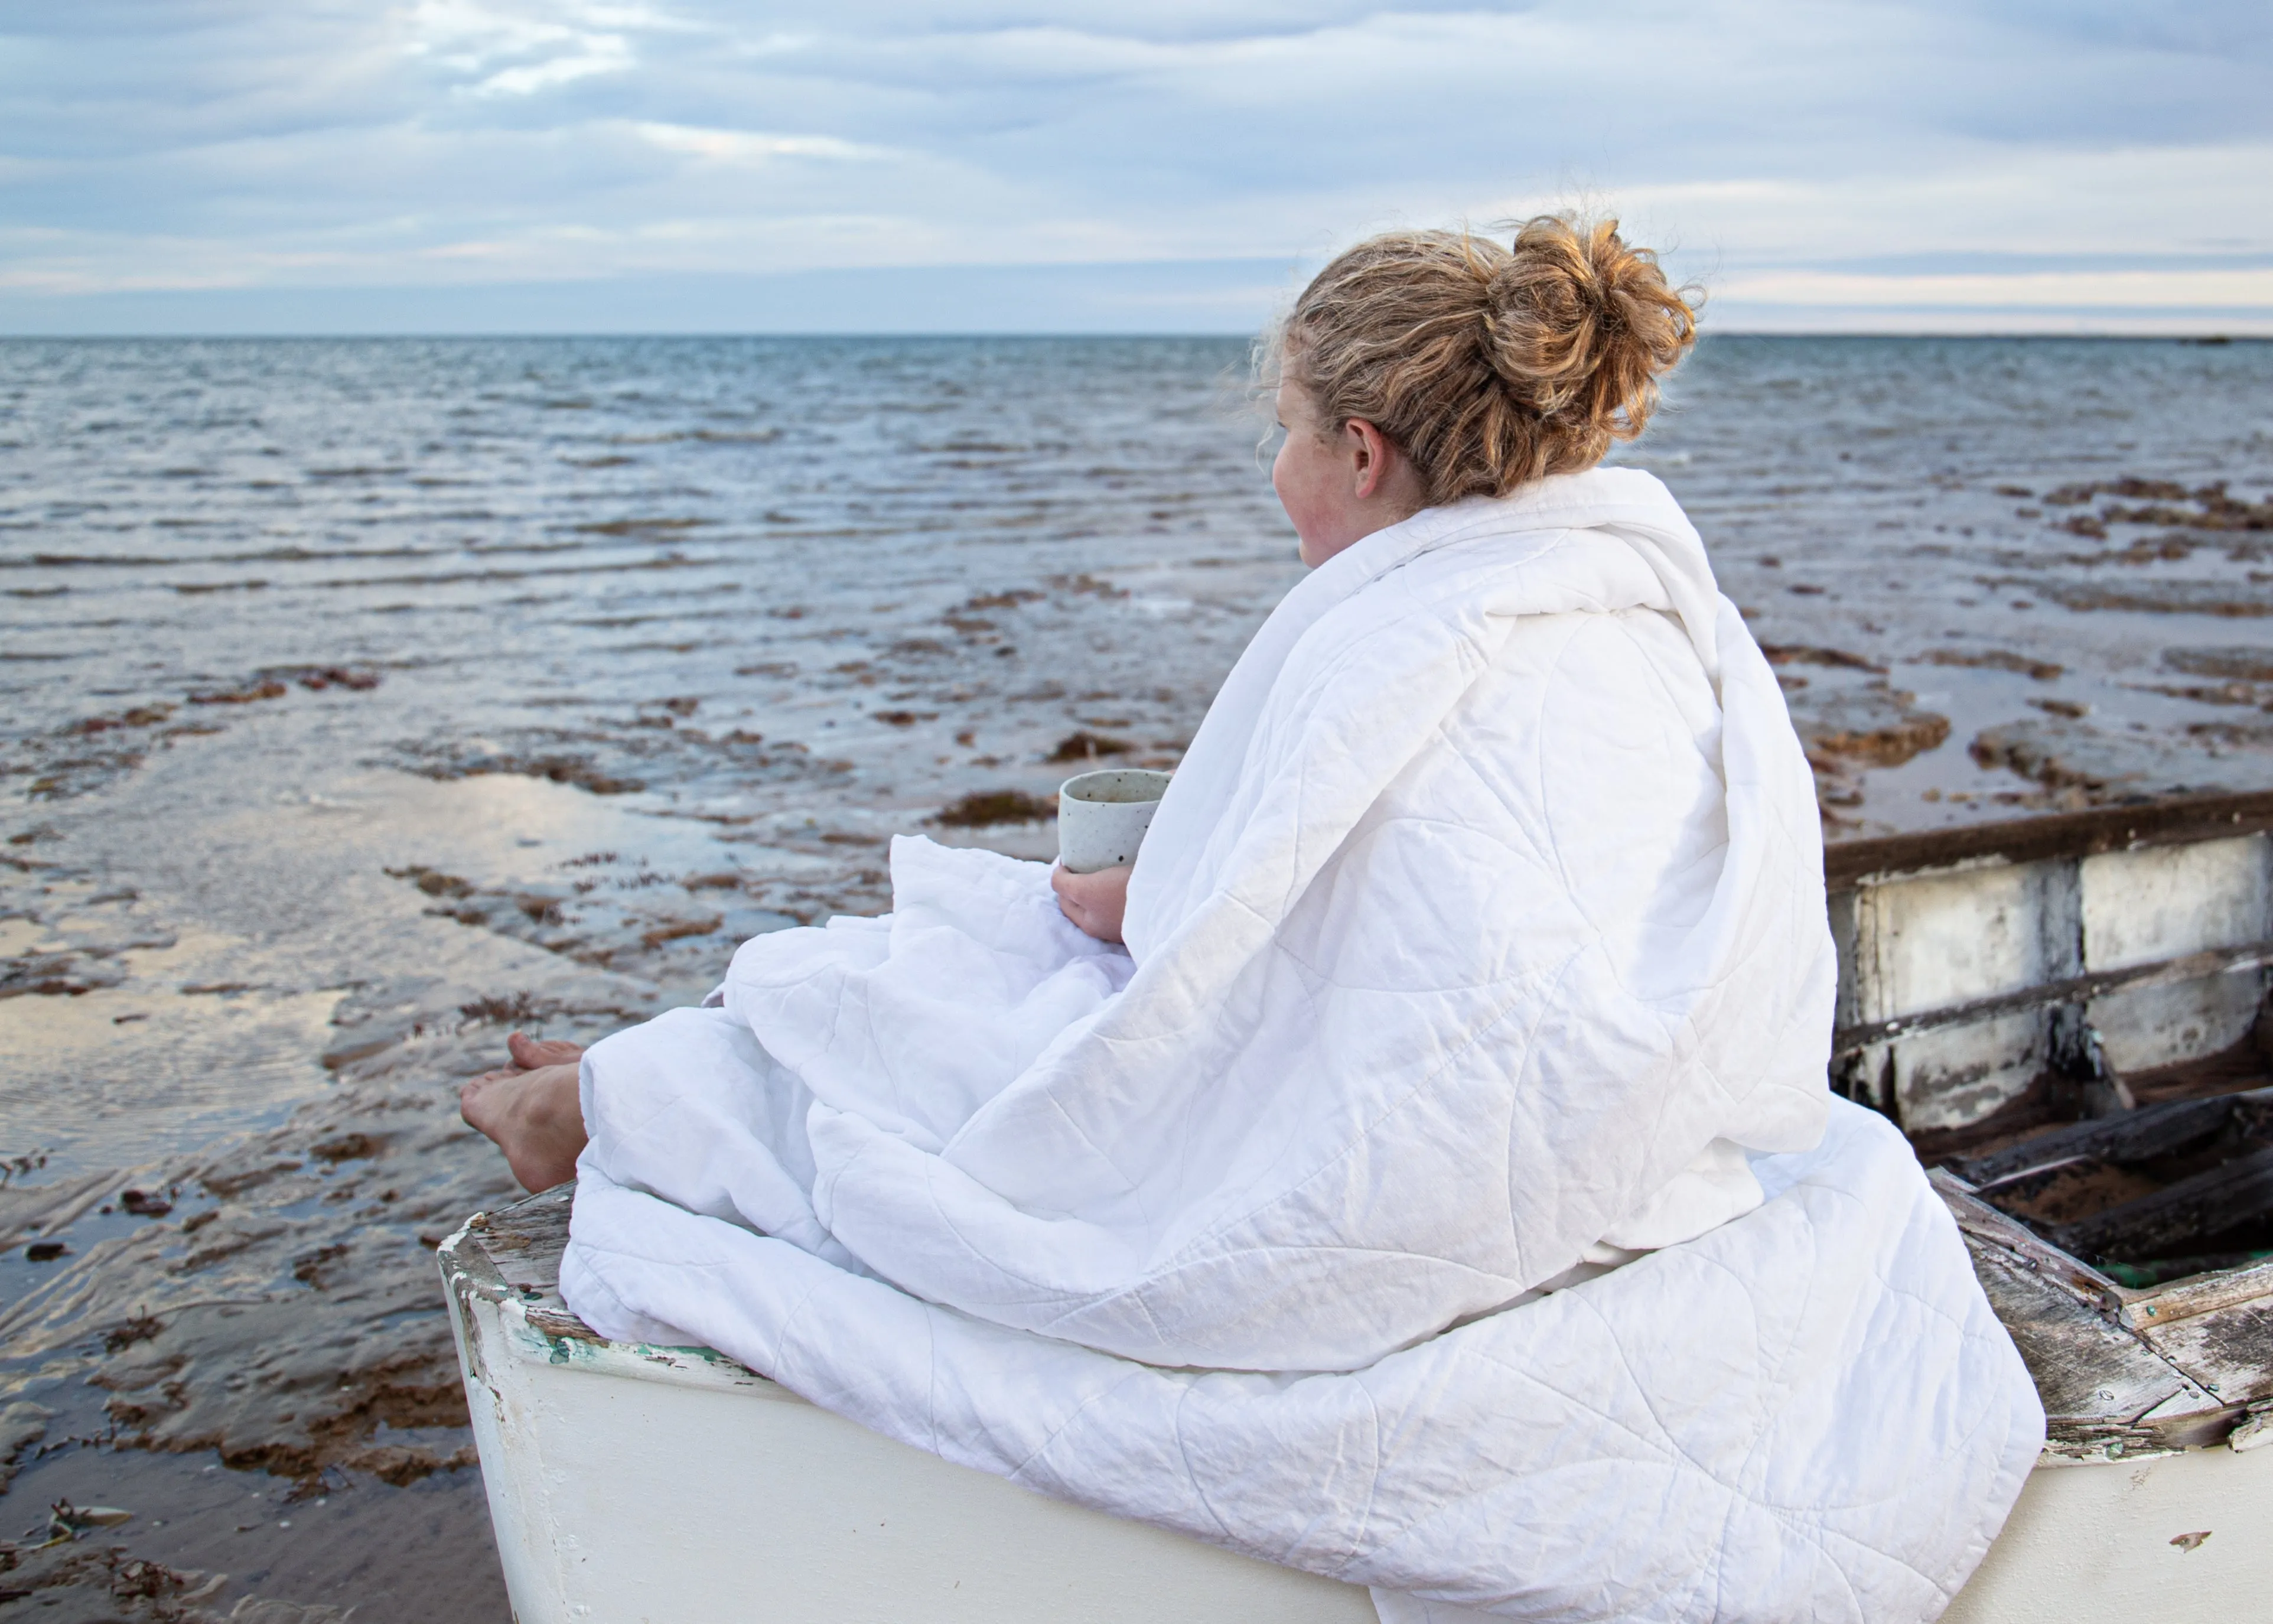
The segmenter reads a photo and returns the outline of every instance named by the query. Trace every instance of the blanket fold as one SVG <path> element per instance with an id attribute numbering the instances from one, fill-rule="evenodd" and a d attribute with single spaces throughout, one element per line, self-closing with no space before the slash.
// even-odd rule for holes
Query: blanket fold
<path id="1" fill-rule="evenodd" d="M 1132 875 L 1125 951 L 1091 942 L 1059 915 L 1042 866 L 896 839 L 891 915 L 757 937 L 737 952 L 717 1010 L 680 1011 L 594 1047 L 584 1065 L 585 1152 L 563 1288 L 605 1334 L 696 1336 L 886 1433 L 1061 1495 L 1392 1594 L 1521 1617 L 1914 1619 L 1938 1612 L 1994 1534 L 2042 1436 L 2033 1390 L 1900 1136 L 1829 1097 L 1824 1076 L 1834 978 L 1812 781 L 1770 673 L 1671 496 L 1647 474 L 1601 469 L 1424 513 L 1342 553 L 1290 592 L 1229 676 L 1177 774 Z M 1596 1260 L 1642 1258 L 1543 1297 Z"/>

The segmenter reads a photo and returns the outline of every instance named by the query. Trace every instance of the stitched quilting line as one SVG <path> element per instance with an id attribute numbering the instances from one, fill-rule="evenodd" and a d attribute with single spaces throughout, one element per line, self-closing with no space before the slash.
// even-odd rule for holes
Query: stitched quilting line
<path id="1" fill-rule="evenodd" d="M 1460 1060 L 1481 1040 L 1514 1012 L 1520 996 L 1512 994 L 1472 1037 L 1393 1100 L 1384 1101 L 1382 1109 L 1303 1180 L 1250 1207 L 1229 1214 L 1189 1241 L 1179 1252 L 1136 1279 L 1074 1305 L 1047 1323 L 1059 1327 L 1076 1315 L 1087 1314 L 1135 1293 L 1150 1293 L 1167 1279 L 1193 1265 L 1212 1265 L 1228 1254 L 1219 1244 L 1227 1230 L 1256 1223 L 1269 1209 L 1287 1203 L 1346 1163 L 1389 1118 L 1403 1109 Z M 1539 1002 L 1533 1031 L 1552 1001 L 1552 986 Z M 1555 968 L 1554 982 L 1557 985 L 1571 959 Z M 1336 1249 L 1330 1243 L 1299 1249 L 1323 1251 Z M 1199 1250 L 1212 1244 L 1219 1249 L 1202 1256 Z"/>
<path id="2" fill-rule="evenodd" d="M 1733 1473 L 1713 1471 L 1684 1449 L 1662 1456 L 1718 1487 L 1729 1501 L 1723 1522 L 1722 1544 L 1725 1546 L 1740 1506 L 1774 1519 L 1797 1536 L 1811 1537 L 1819 1547 L 1835 1542 L 1867 1551 L 1939 1592 L 1944 1590 L 1934 1576 L 1828 1522 L 1833 1510 L 1850 1512 L 1885 1501 L 1867 1500 L 1803 1509 L 1761 1499 L 1756 1489 L 1744 1485 L 1759 1455 L 1760 1435 L 1769 1418 L 1764 1408 L 1752 1440 Z M 1590 1414 L 1624 1432 L 1638 1444 L 1648 1444 L 1648 1436 L 1636 1433 L 1597 1405 L 1566 1394 L 1507 1363 L 1490 1349 L 1471 1346 L 1461 1352 L 1487 1362 L 1566 1402 L 1574 1410 Z M 1416 1519 L 1396 1537 L 1396 1543 L 1404 1543 L 1494 1488 L 1490 1485 L 1471 1495 L 1459 1496 L 1426 1516 Z M 1625 1368 L 1629 1392 L 1639 1396 L 1656 1423 L 1658 1437 L 1670 1444 L 1675 1440 L 1648 1400 L 1648 1390 L 1628 1364 Z M 1970 1342 L 1981 1335 L 1977 1327 L 1958 1320 L 1937 1305 L 1917 1298 L 1962 1341 Z M 1795 1315 L 1788 1335 L 1794 1339 L 1803 1334 L 1804 1315 Z M 1834 1199 L 1846 1199 L 1846 1193 L 1811 1181 L 1803 1181 Z M 1789 1364 L 1794 1342 L 1788 1340 L 1777 1359 L 1778 1368 Z M 1834 1564 L 1833 1569 L 1855 1601 L 1851 1579 Z M 1717 1259 L 1701 1258 L 1698 1261 L 1729 1273 Z M 1580 1302 L 1576 1307 L 1601 1318 L 1592 1302 Z M 1613 1335 L 1609 1338 L 1623 1360 L 1627 1353 Z M 1764 1390 L 1775 1384 L 1765 1375 L 1759 1384 Z M 1714 1566 L 1707 1562 L 1699 1567 L 1699 1578 Z M 1917 1294 L 1894 1289 L 1904 1298 L 1915 1298 Z"/>
<path id="3" fill-rule="evenodd" d="M 1206 1500 L 1203 1477 L 1191 1464 L 1188 1447 L 1182 1440 L 1181 1424 L 1179 1427 L 1179 1447 L 1189 1483 L 1215 1521 L 1226 1540 L 1241 1548 L 1253 1548 L 1250 1542 L 1238 1538 L 1230 1521 L 1223 1516 L 1221 1511 Z M 1044 1454 L 1061 1438 L 1067 1427 L 1095 1404 L 1110 1397 L 1113 1392 L 1126 1384 L 1119 1381 L 1094 1395 L 1053 1432 L 1049 1440 L 1021 1459 L 1016 1470 L 1024 1471 L 1026 1465 Z M 1854 1537 L 1841 1530 L 1825 1524 L 1819 1515 L 1798 1520 L 1795 1526 L 1802 1527 L 1822 1538 L 1838 1539 L 1843 1542 L 1854 1542 Z M 1722 1474 L 1707 1472 L 1705 1476 L 1760 1510 L 1774 1515 L 1779 1509 L 1774 1503 L 1762 1501 L 1729 1483 Z M 1377 1462 L 1383 1458 L 1379 1442 L 1379 1411 L 1377 1400 L 1361 1379 L 1360 1388 L 1375 1419 L 1374 1432 L 1377 1440 L 1374 1455 Z M 1974 1328 L 1939 1311 L 1937 1304 L 1921 1304 L 1935 1312 L 1951 1329 L 1964 1336 Z M 811 1301 L 811 1291 L 801 1296 L 799 1305 L 785 1317 L 790 1330 L 805 1319 L 805 1305 Z M 1489 1350 L 1473 1349 L 1463 1351 L 1506 1369 L 1513 1370 Z M 1424 1527 L 1429 1519 L 1419 1519 L 1395 1537 L 1400 1542 Z M 1845 1192 L 1829 1189 L 1812 1181 L 1803 1181 L 1834 1199 L 1845 1199 Z M 1577 1406 L 1617 1425 L 1616 1418 L 1602 1414 L 1598 1405 L 1580 1404 Z M 1546 1392 L 1571 1402 L 1571 1396 L 1547 1384 L 1536 1383 Z M 1177 1399 L 1180 1414 L 1190 1394 L 1190 1386 L 1185 1383 L 1185 1392 Z M 1911 1567 L 1908 1569 L 1922 1580 L 1932 1584 L 1932 1578 Z M 1129 1373 L 1129 1379 L 1140 1379 L 1145 1372 L 1142 1367 L 1134 1367 Z M 1647 1441 L 1645 1435 L 1626 1432 L 1637 1443 Z M 1682 1457 L 1693 1470 L 1700 1468 L 1692 1457 Z M 1884 1556 L 1878 1547 L 1861 1543 L 1860 1547 Z M 1379 1474 L 1377 1470 L 1369 1476 L 1369 1482 L 1377 1487 Z M 609 1255 L 626 1256 L 608 1249 L 595 1249 Z M 1915 1293 L 1902 1291 L 1900 1295 L 1917 1301 Z M 701 1266 L 701 1270 L 715 1272 L 716 1265 Z M 936 1418 L 935 1404 L 926 1406 Z M 927 1330 L 934 1313 L 926 1312 Z M 1346 1572 L 1348 1565 L 1345 1562 L 1337 1571 Z M 1629 1366 L 1628 1380 L 1632 1381 L 1632 1373 Z M 936 1365 L 936 1357 L 927 1364 Z M 1662 1432 L 1662 1419 L 1658 1422 Z"/>

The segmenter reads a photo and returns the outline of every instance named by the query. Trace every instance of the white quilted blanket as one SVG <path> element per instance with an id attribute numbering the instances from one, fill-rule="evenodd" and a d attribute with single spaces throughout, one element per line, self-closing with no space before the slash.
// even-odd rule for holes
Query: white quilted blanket
<path id="1" fill-rule="evenodd" d="M 603 1334 L 714 1345 L 874 1429 L 1032 1487 L 1375 1590 L 1389 1624 L 1483 1612 L 1549 1620 L 1905 1620 L 1935 1616 L 1985 1551 L 2036 1455 L 2044 1421 L 2026 1372 L 1981 1296 L 1954 1227 L 1892 1128 L 1827 1096 L 1825 1066 L 1834 984 L 1812 787 L 1774 679 L 1670 494 L 1646 473 L 1601 470 L 1422 514 L 1342 553 L 1290 592 L 1226 681 L 1156 820 L 1132 881 L 1125 953 L 1084 938 L 1058 914 L 1041 866 L 903 838 L 893 846 L 894 912 L 745 944 L 713 1008 L 679 1011 L 594 1047 L 584 1065 L 585 1152 L 562 1286 Z"/>

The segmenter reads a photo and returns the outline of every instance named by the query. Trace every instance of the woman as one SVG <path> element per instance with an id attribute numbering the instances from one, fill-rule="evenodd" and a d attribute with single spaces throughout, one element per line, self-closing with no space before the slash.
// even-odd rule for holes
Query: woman
<path id="1" fill-rule="evenodd" d="M 708 1342 L 879 1431 L 1054 1493 L 1374 1589 L 1384 1617 L 1904 1619 L 1932 1616 L 1985 1550 L 2043 1437 L 2034 1392 L 1900 1136 L 1827 1093 L 1833 980 L 1812 783 L 1772 676 L 1671 496 L 1649 475 L 1595 466 L 1611 442 L 1635 435 L 1694 331 L 1689 307 L 1613 227 L 1540 219 L 1504 248 L 1452 233 L 1398 234 L 1342 255 L 1298 299 L 1274 348 L 1286 440 L 1273 475 L 1310 566 L 1226 680 L 1130 871 L 1076 877 L 980 853 L 895 841 L 893 914 L 751 941 L 713 998 L 574 1055 L 518 1041 L 515 1070 L 469 1086 L 467 1117 L 499 1139 L 526 1183 L 579 1178 L 563 1290 L 604 1335 Z"/>

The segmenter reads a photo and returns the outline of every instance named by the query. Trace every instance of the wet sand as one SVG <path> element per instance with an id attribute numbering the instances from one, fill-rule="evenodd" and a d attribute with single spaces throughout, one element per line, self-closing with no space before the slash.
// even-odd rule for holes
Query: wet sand
<path id="1" fill-rule="evenodd" d="M 454 1117 L 455 1083 L 498 1061 L 509 1028 L 586 1040 L 702 995 L 747 935 L 887 904 L 884 844 L 896 831 L 1048 857 L 1050 827 L 1019 815 L 1089 761 L 1173 766 L 1231 659 L 1299 570 L 1225 377 L 1236 346 L 527 346 L 397 348 L 0 347 L 11 438 L 0 446 L 0 674 L 15 718 L 0 766 L 0 1153 L 19 1161 L 0 1189 L 0 1520 L 19 1566 L 0 1581 L 100 1618 L 216 1617 L 256 1597 L 293 1617 L 501 1624 L 505 1617 L 432 1252 L 468 1213 L 514 1193 L 499 1158 Z M 1834 838 L 2202 786 L 2273 783 L 2271 347 L 1969 350 L 1768 346 L 1707 352 L 1672 414 L 1628 455 L 1674 484 L 1784 680 Z M 134 1514 L 37 1553 L 56 1500 Z"/>

